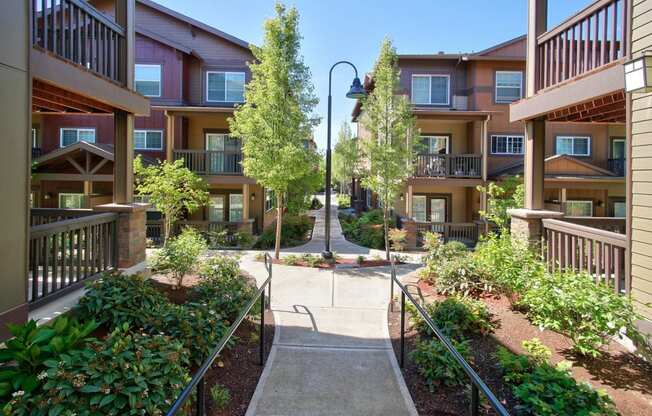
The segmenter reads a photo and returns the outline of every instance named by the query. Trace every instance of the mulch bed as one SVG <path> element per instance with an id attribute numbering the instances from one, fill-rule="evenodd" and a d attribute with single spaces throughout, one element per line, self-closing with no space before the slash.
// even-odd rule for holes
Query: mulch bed
<path id="1" fill-rule="evenodd" d="M 523 353 L 521 342 L 535 337 L 552 350 L 552 361 L 556 363 L 563 360 L 573 362 L 572 373 L 575 379 L 588 382 L 595 388 L 605 390 L 614 401 L 618 410 L 622 416 L 652 415 L 652 364 L 629 352 L 617 342 L 613 342 L 605 348 L 603 356 L 597 359 L 590 359 L 576 356 L 571 352 L 572 343 L 566 336 L 549 330 L 542 331 L 528 321 L 524 314 L 512 309 L 509 301 L 504 296 L 482 298 L 500 326 L 490 336 L 471 339 L 471 348 L 473 356 L 473 367 L 507 408 L 512 413 L 515 403 L 510 391 L 510 387 L 503 383 L 497 363 L 493 356 L 498 346 L 502 345 L 514 352 Z M 418 372 L 415 365 L 408 359 L 406 354 L 405 368 L 403 374 L 418 410 L 421 415 L 433 415 L 464 414 L 468 408 L 468 395 L 460 393 L 458 388 L 441 387 L 437 392 L 431 394 Z M 389 328 L 395 352 L 399 355 L 400 329 L 400 305 L 397 305 L 394 313 L 389 313 Z M 419 282 L 419 288 L 423 295 L 432 299 L 442 299 L 431 286 L 424 282 Z M 417 332 L 408 326 L 409 331 L 406 335 L 406 352 L 411 351 L 414 347 Z"/>

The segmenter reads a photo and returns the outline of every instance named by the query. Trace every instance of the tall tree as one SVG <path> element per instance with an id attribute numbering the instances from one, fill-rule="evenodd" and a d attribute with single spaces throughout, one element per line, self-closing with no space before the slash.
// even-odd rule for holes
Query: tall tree
<path id="1" fill-rule="evenodd" d="M 418 135 L 415 125 L 415 120 L 408 97 L 400 92 L 398 60 L 396 51 L 389 39 L 385 39 L 382 44 L 379 56 L 375 64 L 373 72 L 374 90 L 362 101 L 362 124 L 370 136 L 361 142 L 366 171 L 362 182 L 365 187 L 376 193 L 383 210 L 386 257 L 390 259 L 389 230 L 389 214 L 393 208 L 398 195 L 407 180 L 413 173 L 415 152 Z"/>
<path id="2" fill-rule="evenodd" d="M 245 90 L 245 103 L 236 109 L 230 123 L 232 132 L 243 139 L 243 165 L 245 174 L 256 179 L 259 184 L 274 191 L 277 199 L 277 211 L 275 257 L 279 259 L 284 198 L 292 183 L 310 174 L 313 167 L 318 164 L 317 155 L 305 148 L 304 141 L 310 137 L 312 127 L 319 121 L 312 116 L 317 100 L 311 80 L 311 74 L 300 53 L 301 36 L 298 29 L 299 15 L 295 8 L 286 9 L 282 4 L 276 4 L 276 17 L 269 19 L 264 24 L 264 41 L 262 47 L 251 46 L 255 61 L 249 64 L 252 77 Z"/>
<path id="3" fill-rule="evenodd" d="M 357 138 L 354 138 L 348 122 L 343 122 L 338 135 L 338 141 L 334 148 L 333 157 L 333 178 L 340 183 L 341 189 L 345 183 L 351 181 L 351 195 L 353 198 L 354 188 L 354 182 L 359 172 L 359 160 L 360 156 L 358 151 Z"/>
<path id="4" fill-rule="evenodd" d="M 163 215 L 163 233 L 164 241 L 167 242 L 172 228 L 184 212 L 191 213 L 209 203 L 209 194 L 206 182 L 196 174 L 184 167 L 182 159 L 172 162 L 165 161 L 159 164 L 144 166 L 140 154 L 134 161 L 134 170 L 136 182 L 136 192 L 141 195 L 148 196 L 149 200 Z"/>

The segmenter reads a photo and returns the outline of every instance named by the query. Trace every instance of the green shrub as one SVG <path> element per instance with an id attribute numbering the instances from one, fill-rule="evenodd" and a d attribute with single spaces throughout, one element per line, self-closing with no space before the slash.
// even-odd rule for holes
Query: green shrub
<path id="1" fill-rule="evenodd" d="M 463 243 L 456 241 L 451 241 L 444 244 L 439 234 L 429 232 L 424 235 L 424 249 L 428 252 L 424 257 L 424 262 L 427 264 L 433 262 L 444 262 L 460 256 L 468 254 L 469 250 Z"/>
<path id="2" fill-rule="evenodd" d="M 296 266 L 297 264 L 298 266 L 301 261 L 301 257 L 298 255 L 293 254 L 289 254 L 289 255 L 284 256 L 282 260 L 284 264 L 291 266 Z"/>
<path id="3" fill-rule="evenodd" d="M 599 356 L 601 348 L 608 343 L 613 336 L 621 336 L 621 329 L 625 329 L 626 334 L 634 340 L 643 339 L 635 324 L 639 317 L 629 297 L 616 294 L 612 288 L 603 284 L 596 284 L 589 274 L 581 273 L 567 272 L 548 274 L 532 283 L 530 288 L 523 294 L 520 302 L 527 307 L 527 316 L 535 325 L 563 333 L 571 338 L 574 350 L 579 354 L 595 357 Z"/>
<path id="4" fill-rule="evenodd" d="M 211 398 L 214 404 L 217 409 L 222 410 L 227 406 L 231 399 L 230 393 L 228 389 L 220 384 L 216 384 L 211 387 L 210 392 Z"/>
<path id="5" fill-rule="evenodd" d="M 351 206 L 351 198 L 349 195 L 345 194 L 337 194 L 336 198 L 338 206 L 339 209 L 343 209 L 350 208 Z"/>
<path id="6" fill-rule="evenodd" d="M 47 375 L 42 394 L 32 397 L 23 396 L 12 400 L 9 414 L 22 415 L 118 415 L 160 415 L 166 412 L 174 399 L 190 379 L 187 369 L 189 364 L 187 352 L 180 343 L 171 337 L 130 332 L 125 324 L 123 328 L 116 329 L 104 342 L 94 341 L 89 348 L 69 352 L 56 359 L 46 361 Z"/>
<path id="7" fill-rule="evenodd" d="M 99 322 L 107 325 L 112 329 L 126 323 L 135 328 L 143 328 L 150 319 L 151 311 L 168 302 L 165 296 L 155 289 L 152 284 L 141 276 L 137 275 L 128 276 L 115 273 L 113 274 L 106 274 L 101 278 L 87 285 L 87 290 L 85 294 L 79 301 L 77 309 L 79 316 L 93 318 Z"/>
<path id="8" fill-rule="evenodd" d="M 281 234 L 281 247 L 290 247 L 302 244 L 304 243 L 313 225 L 311 219 L 307 216 L 298 216 L 288 215 L 283 218 Z M 276 228 L 273 226 L 267 228 L 258 238 L 258 239 L 254 245 L 255 248 L 266 249 L 273 248 L 275 243 L 275 234 Z"/>
<path id="9" fill-rule="evenodd" d="M 62 316 L 55 320 L 49 325 L 37 326 L 36 321 L 32 320 L 23 325 L 8 324 L 9 329 L 13 337 L 5 343 L 4 348 L 0 349 L 0 401 L 17 391 L 22 391 L 28 394 L 37 389 L 41 383 L 39 375 L 43 370 L 45 360 L 56 359 L 60 356 L 90 340 L 89 335 L 99 326 L 93 319 L 82 325 L 75 320 Z"/>
<path id="10" fill-rule="evenodd" d="M 464 296 L 474 296 L 482 293 L 494 291 L 493 281 L 483 268 L 477 263 L 471 254 L 467 253 L 430 268 L 434 273 L 429 274 L 429 279 L 434 279 L 435 286 L 438 292 L 442 294 L 460 294 Z"/>
<path id="11" fill-rule="evenodd" d="M 206 241 L 198 231 L 190 227 L 186 227 L 179 235 L 171 239 L 168 239 L 163 247 L 154 257 L 152 265 L 153 270 L 171 273 L 176 282 L 176 286 L 182 286 L 183 278 L 188 274 L 195 271 L 199 256 L 208 248 Z"/>
<path id="12" fill-rule="evenodd" d="M 316 197 L 312 197 L 314 198 L 311 200 L 310 209 L 313 210 L 318 210 L 322 208 L 323 207 L 323 203 Z"/>
<path id="13" fill-rule="evenodd" d="M 322 264 L 323 260 L 320 256 L 309 254 L 304 254 L 301 256 L 301 260 L 309 267 L 317 267 Z"/>
<path id="14" fill-rule="evenodd" d="M 459 340 L 463 339 L 467 336 L 479 334 L 484 335 L 493 332 L 496 326 L 488 309 L 485 304 L 481 301 L 459 296 L 452 296 L 442 301 L 434 302 L 425 307 L 426 311 L 435 324 L 442 332 L 445 336 Z M 417 314 L 415 320 L 417 330 L 424 336 L 430 337 L 434 335 L 424 320 Z"/>
<path id="15" fill-rule="evenodd" d="M 405 243 L 407 235 L 407 231 L 402 229 L 393 228 L 389 230 L 389 238 L 391 245 L 392 250 L 397 251 L 404 251 L 406 246 L 405 247 Z"/>
<path id="16" fill-rule="evenodd" d="M 371 248 L 380 249 L 384 249 L 384 240 L 383 215 L 381 210 L 372 210 L 362 214 L 360 217 L 341 215 L 340 221 L 344 235 L 349 240 L 359 245 Z"/>
<path id="17" fill-rule="evenodd" d="M 462 368 L 439 340 L 430 340 L 426 341 L 418 341 L 415 348 L 410 354 L 410 359 L 413 360 L 418 367 L 419 374 L 424 378 L 430 390 L 433 391 L 440 385 L 452 386 L 461 385 L 466 382 L 466 375 Z M 468 341 L 459 341 L 451 340 L 451 343 L 464 359 L 468 361 L 470 354 Z"/>

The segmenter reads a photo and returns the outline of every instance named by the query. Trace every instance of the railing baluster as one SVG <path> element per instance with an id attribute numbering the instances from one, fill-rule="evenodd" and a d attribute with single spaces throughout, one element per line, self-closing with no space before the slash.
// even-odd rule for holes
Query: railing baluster
<path id="1" fill-rule="evenodd" d="M 404 368 L 405 344 L 405 294 L 402 290 L 401 297 L 401 316 L 400 327 L 401 325 L 400 332 L 400 368 Z"/>
<path id="2" fill-rule="evenodd" d="M 586 36 L 584 48 L 584 70 L 586 71 L 590 70 L 591 57 L 590 55 L 591 47 L 590 43 L 591 39 L 591 17 L 589 16 L 586 20 Z"/>
<path id="3" fill-rule="evenodd" d="M 618 11 L 617 3 L 615 0 L 612 5 L 611 38 L 610 57 L 609 61 L 617 60 L 617 53 L 618 55 L 617 46 L 617 33 Z"/>

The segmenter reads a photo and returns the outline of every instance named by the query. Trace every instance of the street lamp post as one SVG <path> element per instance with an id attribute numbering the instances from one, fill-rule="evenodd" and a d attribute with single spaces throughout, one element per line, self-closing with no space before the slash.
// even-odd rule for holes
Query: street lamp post
<path id="1" fill-rule="evenodd" d="M 351 62 L 345 61 L 338 61 L 330 68 L 329 75 L 328 109 L 327 118 L 327 146 L 326 153 L 325 206 L 325 248 L 321 256 L 326 259 L 331 259 L 333 256 L 330 247 L 330 225 L 331 217 L 330 212 L 331 208 L 330 204 L 331 200 L 331 127 L 332 105 L 331 86 L 332 88 L 332 73 L 334 68 L 340 64 L 346 64 L 352 67 L 355 72 L 355 77 L 349 90 L 345 97 L 355 99 L 366 97 L 366 92 L 359 79 L 357 68 Z"/>

